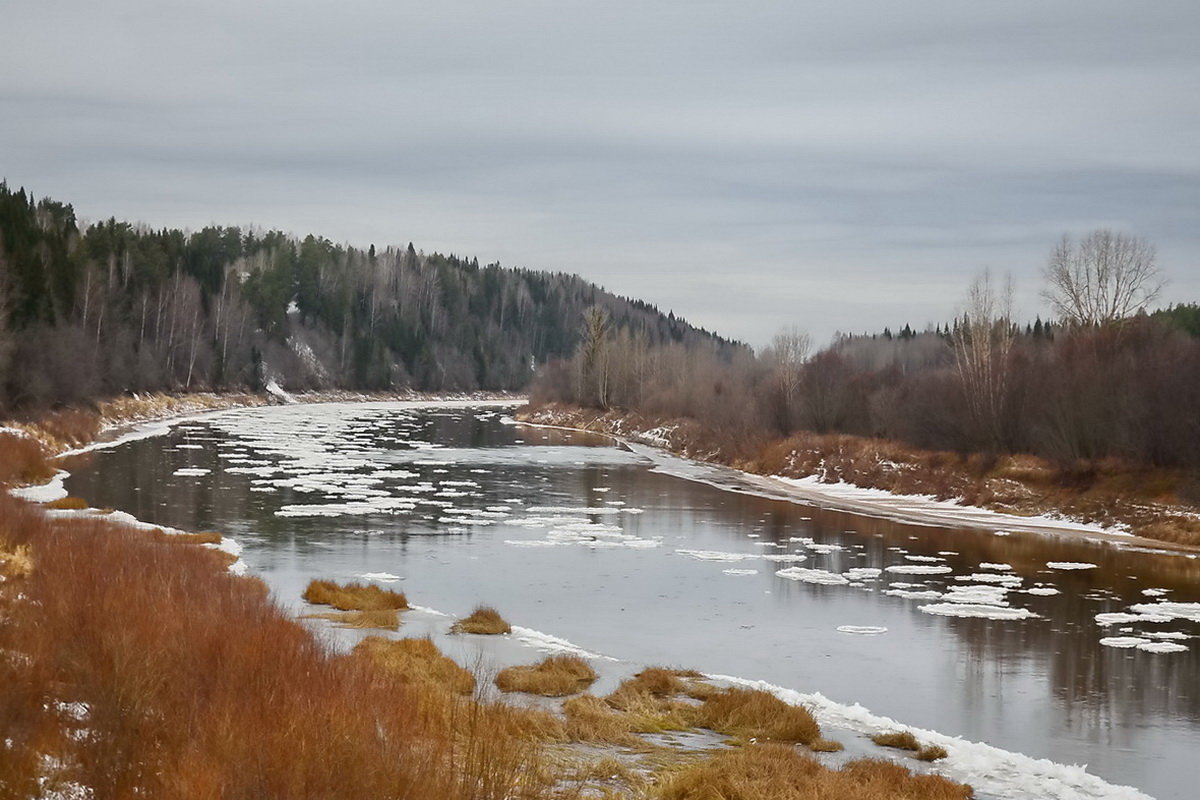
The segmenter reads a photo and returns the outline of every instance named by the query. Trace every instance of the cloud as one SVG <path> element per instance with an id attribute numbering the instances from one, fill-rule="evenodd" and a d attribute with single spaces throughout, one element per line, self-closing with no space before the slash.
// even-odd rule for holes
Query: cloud
<path id="1" fill-rule="evenodd" d="M 405 243 L 537 268 L 576 271 L 622 294 L 642 297 L 709 327 L 760 345 L 785 324 L 806 326 L 821 340 L 836 330 L 867 330 L 948 319 L 972 275 L 985 267 L 1016 274 L 1021 312 L 1045 313 L 1037 296 L 1040 264 L 1057 236 L 1105 225 L 1138 233 L 1158 243 L 1172 301 L 1200 297 L 1200 152 L 1193 146 L 1200 133 L 1200 62 L 1192 38 L 1200 12 L 1193 2 L 935 3 L 613 3 L 533 2 L 166 3 L 119 1 L 107 4 L 22 2 L 6 14 L 9 44 L 0 53 L 0 149 L 7 180 L 75 203 L 83 217 L 123 216 L 160 224 L 253 223 L 362 243 Z"/>

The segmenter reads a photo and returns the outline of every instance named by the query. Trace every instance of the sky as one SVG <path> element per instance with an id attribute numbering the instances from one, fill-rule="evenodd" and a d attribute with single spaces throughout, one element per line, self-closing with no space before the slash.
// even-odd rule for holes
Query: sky
<path id="1" fill-rule="evenodd" d="M 722 334 L 760 347 L 782 328 L 797 326 L 822 344 L 836 334 L 945 323 L 961 309 L 970 282 L 984 270 L 1013 276 L 1018 317 L 1048 316 L 1041 269 L 1057 240 L 1107 227 L 1154 243 L 1167 284 L 1158 303 L 1200 301 L 1200 4 L 1193 0 L 782 2 L 367 1 L 304 2 L 0 0 L 0 180 L 73 204 L 84 221 L 115 217 L 159 226 L 252 225 L 359 245 L 404 244 L 516 266 L 577 273 L 621 295 L 641 298 Z"/>

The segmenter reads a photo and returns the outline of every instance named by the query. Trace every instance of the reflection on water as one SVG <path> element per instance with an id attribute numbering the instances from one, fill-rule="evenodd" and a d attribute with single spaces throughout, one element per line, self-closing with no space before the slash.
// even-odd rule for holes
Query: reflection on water
<path id="1" fill-rule="evenodd" d="M 663 474 L 643 457 L 595 437 L 507 425 L 495 409 L 401 410 L 387 404 L 250 409 L 179 425 L 168 435 L 98 452 L 68 480 L 68 489 L 97 505 L 120 508 L 151 522 L 194 530 L 220 529 L 243 543 L 248 567 L 268 580 L 282 600 L 295 603 L 310 577 L 352 578 L 368 573 L 393 573 L 414 603 L 461 615 L 483 601 L 517 624 L 562 636 L 594 652 L 637 663 L 666 663 L 758 679 L 863 705 L 901 721 L 1065 763 L 1080 763 L 1112 782 L 1132 784 L 1160 798 L 1192 796 L 1182 770 L 1200 746 L 1200 622 L 1184 619 L 1097 624 L 1095 615 L 1161 599 L 1185 603 L 1200 601 L 1200 563 L 1185 556 L 1130 551 L 1087 540 L 916 526 L 733 492 Z M 1026 621 L 950 617 L 921 612 L 921 607 L 953 601 L 1032 612 Z M 1184 652 L 1157 653 L 1101 646 L 1102 637 L 1184 644 Z M 1051 569 L 1054 561 L 1095 565 L 1079 570 Z M 864 636 L 855 629 L 887 629 Z"/>

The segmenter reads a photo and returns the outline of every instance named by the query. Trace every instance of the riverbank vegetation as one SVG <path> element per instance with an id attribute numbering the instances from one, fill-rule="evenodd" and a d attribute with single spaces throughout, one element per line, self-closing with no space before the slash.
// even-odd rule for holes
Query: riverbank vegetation
<path id="1" fill-rule="evenodd" d="M 843 336 L 814 354 L 805 335 L 795 330 L 784 332 L 760 355 L 680 345 L 656 346 L 594 308 L 584 316 L 581 342 L 572 358 L 548 364 L 534 383 L 527 419 L 589 426 L 637 435 L 649 442 L 760 473 L 840 481 L 902 493 L 927 494 L 1018 513 L 1058 513 L 1098 524 L 1120 523 L 1147 537 L 1200 545 L 1200 437 L 1200 350 L 1199 307 L 1183 305 L 1147 315 L 1138 303 L 1152 297 L 1156 275 L 1146 243 L 1100 231 L 1076 245 L 1060 243 L 1050 258 L 1048 291 L 1064 314 L 1060 322 L 1019 325 L 1012 319 L 1008 292 L 985 273 L 971 287 L 962 314 L 949 324 L 865 336 Z M 1133 287 L 1087 270 L 1103 270 L 1097 251 L 1141 263 L 1143 282 Z M 1120 296 L 1106 300 L 1104 292 L 1121 284 Z"/>
<path id="2" fill-rule="evenodd" d="M 451 627 L 451 633 L 465 633 L 481 635 L 497 635 L 511 633 L 511 625 L 493 608 L 486 606 L 479 606 L 468 616 L 453 623 Z"/>

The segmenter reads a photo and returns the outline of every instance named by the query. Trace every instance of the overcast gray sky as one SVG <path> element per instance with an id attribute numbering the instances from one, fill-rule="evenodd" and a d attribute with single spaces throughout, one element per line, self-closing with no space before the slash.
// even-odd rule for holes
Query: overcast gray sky
<path id="1" fill-rule="evenodd" d="M 1013 273 L 1022 317 L 1043 313 L 1040 270 L 1057 237 L 1108 226 L 1155 242 L 1169 283 L 1163 301 L 1200 301 L 1200 4 L 1193 0 L 786 2 L 408 2 L 404 0 L 305 2 L 0 0 L 0 178 L 71 203 L 85 220 L 114 216 L 160 225 L 252 224 L 358 244 L 405 244 L 531 268 L 576 272 L 620 294 L 640 297 L 726 335 L 761 346 L 782 326 L 799 325 L 823 342 L 834 333 L 943 322 L 954 314 L 972 277 L 983 269 Z"/>

